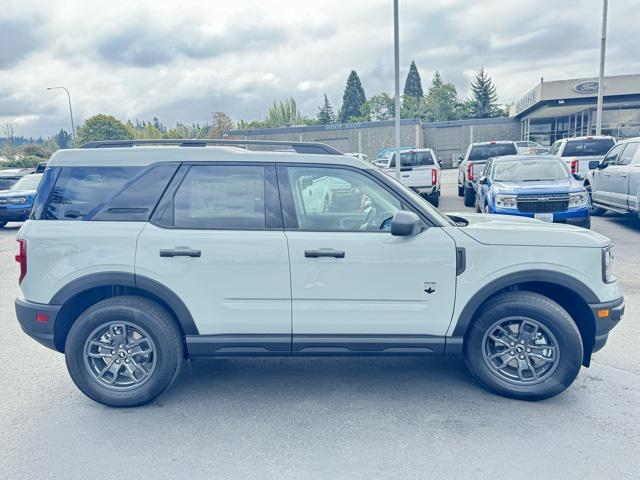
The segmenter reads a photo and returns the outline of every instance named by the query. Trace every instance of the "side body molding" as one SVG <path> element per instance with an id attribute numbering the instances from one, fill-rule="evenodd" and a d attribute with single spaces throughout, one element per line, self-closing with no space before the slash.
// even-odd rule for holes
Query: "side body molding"
<path id="1" fill-rule="evenodd" d="M 182 300 L 171 290 L 152 279 L 129 272 L 102 272 L 84 276 L 74 280 L 60 289 L 51 299 L 50 304 L 57 305 L 63 305 L 74 296 L 88 290 L 99 287 L 118 286 L 136 288 L 145 291 L 163 301 L 175 314 L 183 330 L 185 335 L 199 335 L 198 330 L 190 312 Z"/>
<path id="2" fill-rule="evenodd" d="M 544 270 L 529 270 L 506 275 L 490 282 L 482 288 L 467 302 L 458 318 L 458 320 L 452 334 L 453 337 L 464 337 L 467 329 L 475 313 L 488 298 L 500 291 L 511 286 L 524 283 L 541 283 L 552 284 L 569 289 L 584 300 L 588 304 L 598 303 L 599 300 L 595 293 L 585 284 L 573 277 L 562 273 Z"/>

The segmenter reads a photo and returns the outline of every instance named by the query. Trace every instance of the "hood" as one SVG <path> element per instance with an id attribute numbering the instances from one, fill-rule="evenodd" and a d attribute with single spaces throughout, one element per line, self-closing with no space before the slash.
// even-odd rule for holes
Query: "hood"
<path id="1" fill-rule="evenodd" d="M 32 190 L 2 190 L 4 191 L 0 191 L 0 196 L 4 197 L 27 196 L 32 196 L 36 194 L 36 191 Z"/>
<path id="2" fill-rule="evenodd" d="M 533 194 L 558 193 L 565 193 L 582 191 L 584 188 L 581 183 L 573 179 L 568 178 L 564 179 L 530 182 L 494 182 L 493 186 L 496 193 Z"/>
<path id="3" fill-rule="evenodd" d="M 463 212 L 449 214 L 467 221 L 468 225 L 459 229 L 482 244 L 497 245 L 571 247 L 582 247 L 601 248 L 612 243 L 607 237 L 587 229 L 565 224 L 543 222 L 532 218 L 506 215 L 497 215 L 470 213 Z"/>

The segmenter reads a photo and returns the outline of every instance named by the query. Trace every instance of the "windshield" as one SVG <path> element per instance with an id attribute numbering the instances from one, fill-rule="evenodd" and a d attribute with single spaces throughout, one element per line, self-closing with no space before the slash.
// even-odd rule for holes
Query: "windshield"
<path id="1" fill-rule="evenodd" d="M 501 144 L 492 144 L 476 145 L 472 147 L 469 157 L 469 161 L 486 160 L 491 157 L 496 157 L 510 155 L 515 155 L 518 153 L 514 143 L 503 143 Z"/>
<path id="2" fill-rule="evenodd" d="M 421 196 L 397 180 L 397 179 L 390 175 L 385 175 L 385 179 L 393 183 L 395 188 L 402 191 L 405 195 L 411 198 L 413 202 L 419 205 L 424 210 L 437 220 L 441 222 L 441 226 L 456 226 L 457 224 L 452 220 L 441 212 Z"/>
<path id="3" fill-rule="evenodd" d="M 585 156 L 604 156 L 615 144 L 614 140 L 610 138 L 600 138 L 602 139 L 568 140 L 562 155 L 563 157 L 570 156 L 578 157 Z"/>
<path id="4" fill-rule="evenodd" d="M 516 160 L 512 161 L 496 162 L 494 167 L 493 178 L 495 182 L 513 182 L 544 181 L 561 180 L 569 178 L 569 173 L 563 162 L 559 160 L 536 160 Z"/>
<path id="5" fill-rule="evenodd" d="M 22 190 L 33 191 L 37 190 L 38 185 L 43 174 L 31 174 L 23 177 L 19 180 L 13 185 L 12 190 Z"/>

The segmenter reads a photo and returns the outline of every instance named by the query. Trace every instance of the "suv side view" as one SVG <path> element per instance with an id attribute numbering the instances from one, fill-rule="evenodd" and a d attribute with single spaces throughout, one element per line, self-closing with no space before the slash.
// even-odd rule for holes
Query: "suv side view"
<path id="1" fill-rule="evenodd" d="M 585 177 L 584 183 L 591 196 L 592 202 L 592 214 L 599 215 L 611 210 L 622 213 L 632 212 L 638 215 L 640 210 L 640 136 L 622 141 L 613 147 L 604 157 L 602 161 L 594 160 L 589 163 L 589 170 Z"/>
<path id="2" fill-rule="evenodd" d="M 592 232 L 520 218 L 495 217 L 472 214 L 446 217 L 420 196 L 370 164 L 320 144 L 286 143 L 292 151 L 263 151 L 269 145 L 282 149 L 284 143 L 221 140 L 98 142 L 76 150 L 60 150 L 50 159 L 37 193 L 31 216 L 18 233 L 21 296 L 16 299 L 16 315 L 24 331 L 41 343 L 64 354 L 70 376 L 80 390 L 95 401 L 115 407 L 137 406 L 153 400 L 173 383 L 185 358 L 204 356 L 433 355 L 462 354 L 472 375 L 489 390 L 512 398 L 538 400 L 559 394 L 573 382 L 583 365 L 588 367 L 592 352 L 602 348 L 624 311 L 623 291 L 612 273 L 612 246 L 608 239 Z M 340 200 L 326 210 L 323 195 L 335 186 Z"/>

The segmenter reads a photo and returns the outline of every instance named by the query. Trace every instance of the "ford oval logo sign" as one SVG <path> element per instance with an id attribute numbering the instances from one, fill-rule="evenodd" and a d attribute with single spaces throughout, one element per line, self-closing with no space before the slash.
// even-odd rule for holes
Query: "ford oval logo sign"
<path id="1" fill-rule="evenodd" d="M 574 92 L 581 94 L 595 93 L 598 91 L 599 81 L 584 81 L 575 84 L 572 88 Z"/>

